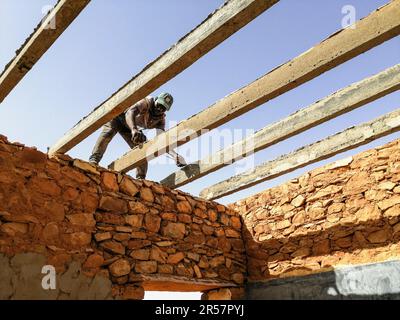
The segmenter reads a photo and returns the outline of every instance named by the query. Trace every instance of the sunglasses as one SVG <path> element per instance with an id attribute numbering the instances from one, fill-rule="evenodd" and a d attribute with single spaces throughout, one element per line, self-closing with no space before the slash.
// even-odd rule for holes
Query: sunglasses
<path id="1" fill-rule="evenodd" d="M 167 109 L 166 108 L 164 105 L 157 103 L 156 106 L 157 109 L 163 112 L 166 112 Z"/>

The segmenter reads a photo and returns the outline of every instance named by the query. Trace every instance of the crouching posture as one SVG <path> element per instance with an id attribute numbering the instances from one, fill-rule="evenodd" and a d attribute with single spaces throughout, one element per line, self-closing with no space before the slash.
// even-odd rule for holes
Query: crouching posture
<path id="1" fill-rule="evenodd" d="M 101 133 L 95 145 L 89 160 L 91 163 L 98 164 L 102 158 L 106 150 L 108 145 L 114 136 L 118 133 L 121 135 L 131 148 L 133 148 L 143 143 L 147 140 L 146 136 L 142 132 L 143 129 L 157 129 L 157 135 L 165 131 L 166 117 L 166 112 L 169 111 L 173 103 L 173 97 L 168 93 L 161 93 L 158 97 L 154 98 L 150 96 L 138 102 L 129 108 L 123 113 L 104 125 Z M 145 179 L 148 168 L 148 162 L 137 168 L 136 178 L 140 179 Z M 185 159 L 170 149 L 169 153 L 175 160 L 178 167 L 182 167 L 186 165 Z"/>

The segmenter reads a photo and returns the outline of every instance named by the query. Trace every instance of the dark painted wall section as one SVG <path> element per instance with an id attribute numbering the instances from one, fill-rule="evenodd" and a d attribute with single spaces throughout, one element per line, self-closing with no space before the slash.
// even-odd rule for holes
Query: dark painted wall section
<path id="1" fill-rule="evenodd" d="M 306 276 L 278 279 L 265 282 L 249 283 L 246 289 L 247 299 L 252 300 L 304 299 L 323 300 L 340 300 L 363 299 L 373 300 L 380 299 L 391 299 L 400 300 L 400 260 L 364 265 L 341 267 L 332 271 Z"/>

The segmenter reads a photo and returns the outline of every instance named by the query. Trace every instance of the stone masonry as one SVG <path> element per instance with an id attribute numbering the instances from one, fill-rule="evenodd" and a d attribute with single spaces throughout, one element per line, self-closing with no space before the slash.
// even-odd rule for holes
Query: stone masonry
<path id="1" fill-rule="evenodd" d="M 142 299 L 145 290 L 196 291 L 208 291 L 213 289 L 241 287 L 245 279 L 246 261 L 241 233 L 241 219 L 235 211 L 217 203 L 200 199 L 176 190 L 171 190 L 153 182 L 136 180 L 127 175 L 119 174 L 64 155 L 49 159 L 47 155 L 18 143 L 9 143 L 5 137 L 0 136 L 0 299 L 32 298 L 65 299 L 87 298 L 100 299 Z M 45 294 L 40 287 L 42 265 L 51 265 L 56 268 L 58 289 Z"/>
<path id="2" fill-rule="evenodd" d="M 339 265 L 354 265 L 380 262 L 400 258 L 400 139 L 383 146 L 367 151 L 353 157 L 347 158 L 305 174 L 284 184 L 238 202 L 230 206 L 243 216 L 245 225 L 243 234 L 248 258 L 249 281 L 264 281 L 280 278 L 303 276 L 330 270 Z"/>
<path id="3" fill-rule="evenodd" d="M 325 299 L 399 297 L 397 278 L 383 270 L 397 270 L 400 266 L 400 139 L 385 145 L 336 162 L 305 174 L 282 185 L 237 202 L 226 207 L 215 202 L 202 200 L 177 190 L 172 190 L 150 181 L 139 181 L 128 176 L 61 155 L 50 159 L 45 154 L 17 143 L 9 143 L 5 137 L 0 136 L 0 299 L 142 299 L 146 290 L 191 291 L 204 291 L 202 299 L 243 299 L 245 286 L 249 298 L 260 299 L 321 297 Z M 41 286 L 43 265 L 55 266 L 57 276 L 57 289 L 45 292 Z"/>

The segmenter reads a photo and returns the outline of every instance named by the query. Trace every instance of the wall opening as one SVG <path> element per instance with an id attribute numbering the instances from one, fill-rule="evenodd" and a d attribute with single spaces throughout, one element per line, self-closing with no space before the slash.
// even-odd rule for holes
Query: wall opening
<path id="1" fill-rule="evenodd" d="M 176 292 L 156 291 L 145 291 L 145 295 L 144 300 L 201 300 L 201 297 L 202 293 L 200 292 Z"/>

